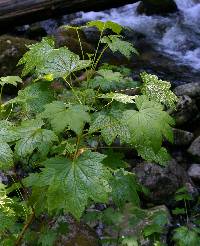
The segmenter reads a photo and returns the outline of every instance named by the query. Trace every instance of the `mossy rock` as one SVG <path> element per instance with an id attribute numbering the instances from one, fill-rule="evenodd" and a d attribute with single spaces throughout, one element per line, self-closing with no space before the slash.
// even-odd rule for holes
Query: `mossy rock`
<path id="1" fill-rule="evenodd" d="M 21 73 L 22 67 L 17 66 L 17 64 L 20 59 L 28 49 L 27 46 L 28 45 L 35 43 L 35 41 L 24 38 L 11 36 L 9 35 L 4 35 L 0 36 L 0 77 L 4 76 L 13 75 L 19 75 L 20 77 Z M 4 94 L 9 95 L 13 95 L 17 94 L 17 91 L 21 88 L 21 84 L 19 84 L 19 88 L 11 85 L 6 85 L 3 90 Z"/>
<path id="2" fill-rule="evenodd" d="M 66 235 L 62 235 L 56 240 L 55 245 L 56 246 L 101 246 L 100 240 L 99 239 L 97 235 L 93 229 L 87 225 L 85 223 L 76 221 L 76 220 L 69 216 L 67 216 L 67 221 L 69 226 Z"/>
<path id="3" fill-rule="evenodd" d="M 16 37 L 8 35 L 4 35 L 0 36 L 0 76 L 13 75 L 20 75 L 21 71 L 21 68 L 16 66 L 19 60 L 27 50 L 26 46 L 34 43 L 35 41 L 19 37 Z"/>

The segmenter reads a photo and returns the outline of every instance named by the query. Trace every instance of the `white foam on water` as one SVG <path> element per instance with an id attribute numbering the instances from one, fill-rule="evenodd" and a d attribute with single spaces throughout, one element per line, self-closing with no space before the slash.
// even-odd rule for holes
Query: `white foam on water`
<path id="1" fill-rule="evenodd" d="M 157 26 L 159 21 L 162 23 L 164 21 L 165 23 L 167 18 L 166 18 L 159 16 L 155 17 L 143 15 L 138 15 L 137 12 L 137 8 L 140 2 L 138 2 L 133 4 L 129 4 L 119 8 L 114 8 L 107 11 L 101 12 L 89 11 L 91 12 L 80 12 L 77 19 L 76 17 L 73 21 L 74 24 L 77 24 L 83 21 L 97 20 L 98 19 L 104 21 L 110 20 L 120 24 L 124 26 L 128 26 L 137 31 L 148 34 L 149 33 L 155 30 L 156 26 Z M 147 29 L 148 27 L 148 31 L 147 33 Z"/>
<path id="2" fill-rule="evenodd" d="M 130 4 L 119 8 L 114 8 L 106 11 L 94 12 L 95 11 L 87 12 L 79 12 L 71 23 L 75 24 L 87 21 L 100 19 L 101 21 L 111 20 L 125 26 L 127 26 L 138 32 L 145 34 L 148 40 L 154 44 L 155 48 L 161 51 L 177 60 L 177 62 L 188 65 L 195 69 L 200 69 L 200 0 L 174 0 L 176 3 L 180 13 L 173 14 L 166 17 L 156 15 L 152 16 L 141 15 L 137 13 L 137 9 L 139 2 L 134 4 Z"/>
<path id="3" fill-rule="evenodd" d="M 195 50 L 188 50 L 185 54 L 184 59 L 187 64 L 192 64 L 193 68 L 197 70 L 200 70 L 200 48 L 196 48 Z"/>
<path id="4" fill-rule="evenodd" d="M 183 11 L 194 6 L 195 6 L 195 1 L 191 0 L 175 0 L 176 4 L 178 8 L 178 9 Z"/>

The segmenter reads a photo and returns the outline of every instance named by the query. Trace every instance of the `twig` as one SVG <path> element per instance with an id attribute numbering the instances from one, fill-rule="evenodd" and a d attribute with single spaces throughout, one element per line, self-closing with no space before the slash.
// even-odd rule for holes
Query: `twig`
<path id="1" fill-rule="evenodd" d="M 19 246 L 23 238 L 25 233 L 26 233 L 26 231 L 28 228 L 32 223 L 34 219 L 35 215 L 34 209 L 33 211 L 32 209 L 32 213 L 28 220 L 24 226 L 19 236 L 18 237 L 16 243 L 15 241 L 15 246 Z"/>

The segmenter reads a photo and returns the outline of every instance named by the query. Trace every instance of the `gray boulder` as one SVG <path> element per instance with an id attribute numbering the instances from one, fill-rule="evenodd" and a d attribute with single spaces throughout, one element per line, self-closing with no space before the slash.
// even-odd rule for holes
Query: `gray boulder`
<path id="1" fill-rule="evenodd" d="M 8 179 L 6 175 L 5 176 L 5 172 L 4 174 L 1 170 L 0 173 L 0 183 L 8 184 L 6 183 L 8 183 Z"/>
<path id="2" fill-rule="evenodd" d="M 26 35 L 27 35 L 29 39 L 40 40 L 42 37 L 47 36 L 47 33 L 44 27 L 43 28 L 40 22 L 36 22 L 36 23 L 31 24 L 28 29 L 27 28 Z"/>
<path id="3" fill-rule="evenodd" d="M 188 174 L 192 180 L 197 182 L 200 183 L 200 164 L 192 164 L 188 170 Z"/>
<path id="4" fill-rule="evenodd" d="M 179 100 L 176 107 L 176 111 L 173 112 L 172 115 L 175 119 L 176 123 L 176 125 L 182 125 L 192 120 L 194 120 L 197 116 L 199 112 L 196 104 L 195 101 L 188 96 L 186 95 L 184 95 L 179 97 Z"/>
<path id="5" fill-rule="evenodd" d="M 67 223 L 65 224 L 69 226 L 68 227 L 65 234 L 64 233 L 58 236 L 58 237 L 54 245 L 57 246 L 64 246 L 62 245 L 69 246 L 99 246 L 101 245 L 98 236 L 92 228 L 91 228 L 86 224 L 80 221 L 76 221 L 75 219 L 70 216 L 66 215 L 66 216 L 59 217 L 57 221 L 53 226 L 55 228 L 57 227 L 56 223 L 58 222 Z"/>
<path id="6" fill-rule="evenodd" d="M 144 13 L 148 15 L 156 14 L 163 15 L 161 14 L 166 15 L 167 13 L 171 13 L 177 11 L 177 7 L 174 1 L 170 0 L 143 0 L 140 4 L 138 8 L 138 12 L 140 13 Z"/>
<path id="7" fill-rule="evenodd" d="M 200 96 L 200 83 L 196 83 L 198 82 L 194 83 L 191 83 L 185 84 L 178 86 L 174 89 L 174 93 L 178 96 L 181 96 L 186 95 L 190 97 L 196 97 Z"/>
<path id="8" fill-rule="evenodd" d="M 190 154 L 197 159 L 200 160 L 200 136 L 196 138 L 192 143 L 188 149 L 188 153 Z"/>
<path id="9" fill-rule="evenodd" d="M 188 170 L 188 174 L 194 182 L 196 182 L 200 183 L 200 164 L 192 164 Z"/>
<path id="10" fill-rule="evenodd" d="M 174 136 L 174 140 L 173 145 L 180 146 L 186 146 L 190 144 L 193 140 L 194 138 L 194 134 L 190 132 L 179 129 L 173 129 Z"/>
<path id="11" fill-rule="evenodd" d="M 146 187 L 150 190 L 149 198 L 154 204 L 167 203 L 168 203 L 173 196 L 176 191 L 181 187 L 186 186 L 188 187 L 191 193 L 195 193 L 197 191 L 196 190 L 193 186 L 193 184 L 186 171 L 173 159 L 172 159 L 167 165 L 166 167 L 162 167 L 158 165 L 153 163 L 149 163 L 145 162 L 140 164 L 133 169 L 133 171 L 139 179 L 140 183 Z"/>

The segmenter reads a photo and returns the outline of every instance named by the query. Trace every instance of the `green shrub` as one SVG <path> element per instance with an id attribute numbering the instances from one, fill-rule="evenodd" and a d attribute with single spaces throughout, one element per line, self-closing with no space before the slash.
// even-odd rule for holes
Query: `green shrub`
<path id="1" fill-rule="evenodd" d="M 69 213 L 79 220 L 87 208 L 93 203 L 112 203 L 121 210 L 127 201 L 139 207 L 138 192 L 142 191 L 134 174 L 126 170 L 127 165 L 123 159 L 123 154 L 119 157 L 115 151 L 116 146 L 112 145 L 117 139 L 128 148 L 137 150 L 139 156 L 146 160 L 156 162 L 161 165 L 165 165 L 170 156 L 162 145 L 163 139 L 173 142 L 172 128 L 174 121 L 165 109 L 173 108 L 177 100 L 176 96 L 170 91 L 170 82 L 159 80 L 156 76 L 145 73 L 141 74 L 142 84 L 132 80 L 129 76 L 129 70 L 105 65 L 98 68 L 99 61 L 107 49 L 120 53 L 128 58 L 133 54 L 139 55 L 136 49 L 121 36 L 122 27 L 116 23 L 110 22 L 93 21 L 82 27 L 64 27 L 75 29 L 79 38 L 82 54 L 81 58 L 66 47 L 55 48 L 53 39 L 45 38 L 40 42 L 29 46 L 28 50 L 18 63 L 23 66 L 22 77 L 29 75 L 32 79 L 32 83 L 22 90 L 20 90 L 15 98 L 3 103 L 2 96 L 4 84 L 11 84 L 15 86 L 23 81 L 18 77 L 12 76 L 0 78 L 1 91 L 0 152 L 0 169 L 6 172 L 12 170 L 13 185 L 3 189 L 4 194 L 0 201 L 0 239 L 3 245 L 19 245 L 24 240 L 35 240 L 34 233 L 39 233 L 40 238 L 37 245 L 48 245 L 47 240 L 51 246 L 59 232 L 54 230 L 51 235 L 47 234 L 48 228 L 37 230 L 31 229 L 31 225 L 34 220 L 44 214 L 51 216 Z M 79 34 L 79 28 L 97 27 L 100 32 L 100 38 L 95 54 L 84 54 Z M 57 92 L 51 85 L 55 80 L 63 86 L 62 93 Z M 130 238 L 122 241 L 130 245 L 136 245 L 134 238 Z M 19 167 L 27 174 L 25 178 L 16 174 Z M 107 28 L 114 33 L 107 36 L 103 35 Z M 85 78 L 83 81 L 78 77 L 84 71 Z M 126 95 L 126 88 L 131 90 L 132 95 Z"/>

